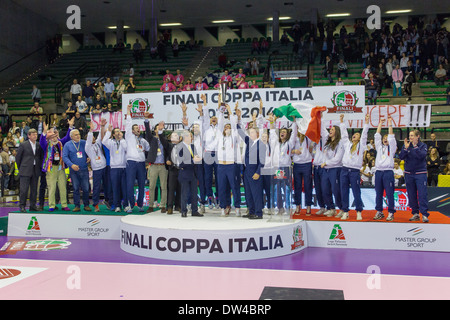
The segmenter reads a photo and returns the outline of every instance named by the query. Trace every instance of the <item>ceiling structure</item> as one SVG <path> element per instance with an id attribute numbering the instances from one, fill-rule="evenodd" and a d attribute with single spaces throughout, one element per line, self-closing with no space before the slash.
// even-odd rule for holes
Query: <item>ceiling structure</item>
<path id="1" fill-rule="evenodd" d="M 311 19 L 312 12 L 316 9 L 321 17 L 325 19 L 327 14 L 340 13 L 350 13 L 349 18 L 367 18 L 370 14 L 366 13 L 368 5 L 379 5 L 383 19 L 390 16 L 384 12 L 389 10 L 412 9 L 408 15 L 439 14 L 450 13 L 450 8 L 447 1 L 437 0 L 418 1 L 392 0 L 375 0 L 371 1 L 351 0 L 316 0 L 312 1 L 298 0 L 106 0 L 13 0 L 18 4 L 29 9 L 58 24 L 61 33 L 71 33 L 86 30 L 90 32 L 105 32 L 109 26 L 115 26 L 119 20 L 123 20 L 125 25 L 135 30 L 149 29 L 151 19 L 154 15 L 159 23 L 181 23 L 181 28 L 188 28 L 213 25 L 212 20 L 234 20 L 233 25 L 259 24 L 270 23 L 267 19 L 271 17 L 275 11 L 279 12 L 280 17 L 290 17 L 291 22 L 296 20 L 307 21 Z M 70 15 L 65 12 L 70 5 L 78 5 L 81 10 L 81 30 L 71 31 L 66 28 L 66 21 Z"/>

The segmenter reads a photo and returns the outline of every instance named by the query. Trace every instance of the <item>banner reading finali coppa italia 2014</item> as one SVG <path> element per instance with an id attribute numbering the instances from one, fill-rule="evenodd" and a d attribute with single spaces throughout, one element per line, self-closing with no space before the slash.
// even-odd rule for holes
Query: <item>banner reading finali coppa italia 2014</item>
<path id="1" fill-rule="evenodd" d="M 351 113 L 354 119 L 364 119 L 363 110 L 365 103 L 365 95 L 364 86 L 334 86 L 332 87 L 294 88 L 271 88 L 242 90 L 238 89 L 228 90 L 223 100 L 230 105 L 233 110 L 237 102 L 242 112 L 242 120 L 245 124 L 250 121 L 254 112 L 259 112 L 260 99 L 263 103 L 262 116 L 266 117 L 273 109 L 288 104 L 305 103 L 316 106 L 327 106 L 329 113 L 327 120 L 339 120 L 339 113 L 344 112 Z M 191 124 L 198 119 L 197 105 L 203 103 L 201 96 L 205 94 L 210 116 L 216 115 L 218 106 L 219 90 L 207 90 L 205 91 L 190 91 L 166 93 L 146 93 L 124 94 L 122 101 L 122 113 L 126 113 L 128 104 L 132 104 L 132 117 L 135 124 L 143 125 L 144 112 L 149 112 L 155 124 L 160 121 L 168 123 L 180 123 L 182 118 L 181 104 L 185 103 L 187 107 L 187 116 Z"/>
<path id="2" fill-rule="evenodd" d="M 393 126 L 398 128 L 409 127 L 426 127 L 430 126 L 431 105 L 365 105 L 365 91 L 364 86 L 328 86 L 324 87 L 298 88 L 274 88 L 239 90 L 228 90 L 225 100 L 233 109 L 237 102 L 242 112 L 242 123 L 247 123 L 251 120 L 253 112 L 259 112 L 260 99 L 263 103 L 262 116 L 266 117 L 273 109 L 290 103 L 294 106 L 298 103 L 305 103 L 315 106 L 324 106 L 328 109 L 323 116 L 323 122 L 328 126 L 339 124 L 340 113 L 345 113 L 345 120 L 348 128 L 363 128 L 365 115 L 369 114 L 369 125 L 373 128 L 377 127 L 380 119 L 391 116 L 393 120 Z M 161 121 L 168 123 L 181 123 L 182 117 L 181 103 L 185 103 L 187 107 L 187 115 L 190 124 L 198 120 L 199 115 L 196 109 L 198 104 L 203 103 L 201 96 L 205 94 L 210 117 L 216 115 L 218 104 L 219 90 L 207 90 L 205 91 L 190 91 L 167 93 L 146 93 L 124 94 L 122 101 L 122 112 L 92 115 L 91 119 L 97 132 L 100 128 L 100 120 L 106 117 L 107 123 L 124 130 L 125 123 L 123 119 L 127 111 L 127 105 L 132 104 L 132 115 L 133 123 L 144 129 L 144 112 L 150 113 L 153 126 Z M 278 126 L 289 126 L 289 121 L 280 121 Z M 268 122 L 264 126 L 268 128 Z"/>

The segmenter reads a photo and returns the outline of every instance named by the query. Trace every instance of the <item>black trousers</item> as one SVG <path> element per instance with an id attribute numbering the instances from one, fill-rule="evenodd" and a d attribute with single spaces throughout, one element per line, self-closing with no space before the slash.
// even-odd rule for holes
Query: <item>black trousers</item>
<path id="1" fill-rule="evenodd" d="M 39 175 L 34 174 L 31 176 L 20 176 L 19 181 L 20 185 L 19 194 L 19 203 L 20 207 L 25 207 L 26 205 L 27 198 L 28 192 L 30 189 L 30 194 L 29 198 L 30 204 L 30 208 L 34 208 L 36 207 L 37 195 L 37 188 L 39 177 Z"/>
<path id="2" fill-rule="evenodd" d="M 176 209 L 181 207 L 181 185 L 178 180 L 178 175 L 179 169 L 173 167 L 169 169 L 168 176 L 168 182 L 167 186 L 168 190 L 167 197 L 167 208 L 173 208 L 174 205 Z"/>

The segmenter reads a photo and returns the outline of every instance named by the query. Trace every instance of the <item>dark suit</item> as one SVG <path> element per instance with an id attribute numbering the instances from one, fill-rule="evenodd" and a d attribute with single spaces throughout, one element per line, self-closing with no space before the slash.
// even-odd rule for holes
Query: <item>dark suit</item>
<path id="1" fill-rule="evenodd" d="M 150 149 L 147 156 L 147 162 L 151 163 L 152 165 L 155 161 L 157 156 L 158 144 L 158 139 L 154 137 L 148 121 L 144 121 L 145 129 L 145 138 L 148 142 L 150 146 Z M 163 132 L 160 136 L 159 134 L 161 144 L 163 145 L 164 161 L 165 162 L 166 162 L 170 153 L 168 149 L 168 144 L 164 145 L 163 143 L 163 139 L 165 139 L 164 134 Z"/>
<path id="2" fill-rule="evenodd" d="M 41 174 L 41 170 L 43 159 L 43 152 L 38 141 L 34 153 L 30 142 L 29 140 L 22 143 L 17 150 L 16 160 L 19 171 L 20 187 L 20 191 L 19 195 L 20 199 L 20 205 L 21 209 L 25 207 L 28 191 L 30 188 L 30 209 L 35 209 L 36 207 L 37 190 L 38 180 Z"/>
<path id="3" fill-rule="evenodd" d="M 197 184 L 196 169 L 193 158 L 194 152 L 194 145 L 192 144 L 190 145 L 193 153 L 190 152 L 186 144 L 181 141 L 176 147 L 176 153 L 178 156 L 179 171 L 178 176 L 178 180 L 181 185 L 181 213 L 185 216 L 187 212 L 187 197 L 190 193 L 191 199 L 191 207 L 193 215 L 198 215 L 198 207 Z"/>
<path id="4" fill-rule="evenodd" d="M 261 170 L 264 165 L 265 160 L 266 148 L 264 144 L 259 139 L 255 142 L 250 139 L 244 132 L 238 123 L 238 132 L 239 134 L 246 144 L 244 160 L 245 169 L 244 172 L 244 181 L 246 189 L 248 189 L 246 193 L 246 200 L 250 215 L 255 215 L 262 218 L 262 210 L 264 206 L 263 201 L 263 178 L 261 175 Z M 260 175 L 257 180 L 253 179 L 254 174 Z"/>
<path id="5" fill-rule="evenodd" d="M 163 146 L 163 150 L 167 150 L 166 164 L 166 168 L 168 171 L 167 194 L 167 209 L 174 207 L 178 209 L 181 207 L 181 185 L 178 180 L 179 168 L 175 163 L 176 159 L 173 159 L 172 155 L 172 151 L 177 145 L 167 141 L 166 137 L 162 134 L 160 136 L 160 140 Z M 170 166 L 167 164 L 167 160 L 171 162 Z"/>

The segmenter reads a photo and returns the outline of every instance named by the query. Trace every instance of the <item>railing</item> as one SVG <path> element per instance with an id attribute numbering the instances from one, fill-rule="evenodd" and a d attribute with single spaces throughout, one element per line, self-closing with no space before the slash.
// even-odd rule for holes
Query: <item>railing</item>
<path id="1" fill-rule="evenodd" d="M 68 91 L 68 89 L 74 78 L 78 80 L 84 76 L 89 72 L 91 72 L 91 75 L 100 79 L 107 76 L 114 77 L 120 70 L 120 66 L 123 61 L 121 60 L 98 60 L 84 63 L 77 69 L 73 73 L 69 74 L 63 78 L 55 84 L 55 103 L 61 103 L 64 92 Z"/>

